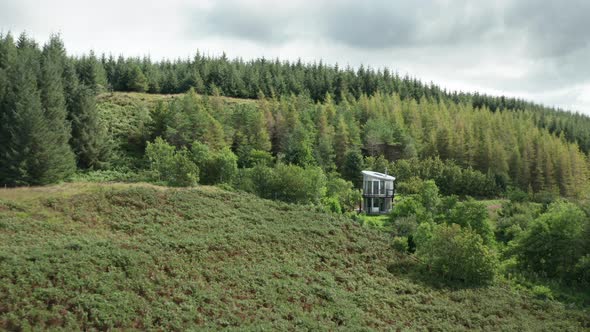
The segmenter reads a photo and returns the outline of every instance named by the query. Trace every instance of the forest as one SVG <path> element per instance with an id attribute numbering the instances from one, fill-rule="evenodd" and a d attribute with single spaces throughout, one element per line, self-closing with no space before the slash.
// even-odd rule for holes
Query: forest
<path id="1" fill-rule="evenodd" d="M 129 58 L 90 54 L 75 57 L 68 55 L 60 36 L 53 36 L 42 46 L 24 34 L 15 39 L 10 33 L 0 36 L 0 186 L 5 187 L 38 186 L 66 182 L 146 182 L 162 186 L 189 187 L 212 184 L 230 192 L 247 193 L 269 200 L 306 205 L 367 225 L 375 223 L 354 212 L 360 202 L 361 171 L 367 169 L 395 175 L 399 199 L 383 224 L 372 225 L 391 234 L 392 248 L 400 254 L 418 259 L 424 269 L 452 283 L 487 285 L 501 277 L 533 290 L 538 297 L 554 298 L 547 284 L 560 296 L 574 302 L 588 304 L 588 297 L 574 295 L 585 292 L 590 284 L 590 211 L 588 203 L 589 185 L 590 118 L 518 99 L 452 91 L 383 69 L 339 67 L 332 65 L 262 59 L 248 60 L 204 56 L 198 52 L 193 58 L 152 62 L 149 58 Z M 491 218 L 481 199 L 499 200 L 499 208 Z"/>
<path id="2" fill-rule="evenodd" d="M 588 169 L 585 152 L 588 140 L 583 129 L 588 117 L 547 108 L 520 100 L 447 92 L 432 84 L 428 85 L 382 70 L 360 68 L 356 71 L 323 65 L 259 60 L 248 62 L 196 55 L 192 60 L 152 63 L 149 59 L 97 57 L 91 52 L 88 56 L 69 57 L 59 36 L 54 36 L 43 48 L 23 34 L 15 41 L 9 33 L 1 38 L 0 59 L 0 92 L 2 123 L 1 137 L 3 162 L 0 171 L 2 185 L 47 184 L 66 179 L 78 170 L 123 169 L 137 171 L 149 168 L 148 143 L 160 137 L 184 156 L 201 149 L 212 156 L 190 157 L 197 167 L 207 168 L 199 158 L 234 160 L 238 169 L 250 168 L 260 162 L 268 165 L 282 163 L 303 167 L 319 167 L 325 175 L 331 173 L 357 184 L 359 171 L 365 164 L 395 173 L 407 162 L 412 163 L 409 172 L 419 172 L 425 162 L 441 159 L 449 181 L 470 177 L 481 184 L 441 186 L 444 193 L 485 197 L 495 197 L 512 185 L 530 193 L 548 192 L 567 197 L 580 197 L 587 189 Z M 116 128 L 124 119 L 114 119 L 96 99 L 110 91 L 131 91 L 168 94 L 189 93 L 154 104 L 133 128 Z M 227 106 L 218 96 L 250 98 L 253 102 Z M 219 175 L 208 177 L 203 169 L 201 182 L 219 183 Z M 236 171 L 231 167 L 223 182 L 229 182 Z"/>

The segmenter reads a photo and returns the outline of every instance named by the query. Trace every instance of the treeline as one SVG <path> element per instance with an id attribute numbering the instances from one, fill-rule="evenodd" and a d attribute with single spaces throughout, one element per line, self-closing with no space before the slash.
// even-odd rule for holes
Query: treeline
<path id="1" fill-rule="evenodd" d="M 357 99 L 364 95 L 369 96 L 379 93 L 383 95 L 397 94 L 401 100 L 416 100 L 419 104 L 424 100 L 437 103 L 441 102 L 468 105 L 475 109 L 487 109 L 493 112 L 507 110 L 533 112 L 536 125 L 558 135 L 562 134 L 568 141 L 577 143 L 586 154 L 590 149 L 590 118 L 584 115 L 565 112 L 516 98 L 489 96 L 484 94 L 456 92 L 448 91 L 432 83 L 426 84 L 415 78 L 400 75 L 386 68 L 378 69 L 362 66 L 355 70 L 350 67 L 342 68 L 337 65 L 330 65 L 320 62 L 309 63 L 261 59 L 245 61 L 239 58 L 229 60 L 225 54 L 218 57 L 205 55 L 198 53 L 192 58 L 154 62 L 149 58 L 127 58 L 102 55 L 98 57 L 92 53 L 76 59 L 76 66 L 82 81 L 100 91 L 106 90 L 173 94 L 186 92 L 192 88 L 199 94 L 219 94 L 224 96 L 255 99 L 261 92 L 268 97 L 275 97 L 305 94 L 315 101 L 324 102 L 327 95 L 331 95 L 336 101 Z"/>

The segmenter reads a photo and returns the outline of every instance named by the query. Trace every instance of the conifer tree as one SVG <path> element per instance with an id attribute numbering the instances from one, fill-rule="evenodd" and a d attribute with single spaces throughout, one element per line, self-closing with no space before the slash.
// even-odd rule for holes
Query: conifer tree
<path id="1" fill-rule="evenodd" d="M 66 119 L 66 111 L 60 74 L 56 63 L 48 56 L 44 57 L 40 83 L 37 80 L 35 69 L 39 67 L 37 52 L 26 39 L 26 37 L 20 36 L 18 57 L 10 68 L 8 77 L 10 82 L 2 108 L 2 144 L 0 148 L 0 158 L 4 161 L 0 173 L 0 178 L 3 183 L 11 185 L 19 185 L 26 184 L 39 185 L 53 183 L 63 179 L 75 170 L 74 156 L 68 144 L 70 129 Z M 39 84 L 41 91 L 36 88 Z"/>
<path id="2" fill-rule="evenodd" d="M 107 167 L 111 151 L 111 144 L 108 137 L 107 128 L 100 121 L 93 91 L 89 88 L 83 85 L 78 88 L 72 108 L 77 111 L 72 115 L 72 136 L 71 143 L 77 158 L 78 166 L 84 169 L 99 169 Z"/>
<path id="3" fill-rule="evenodd" d="M 362 180 L 363 160 L 362 155 L 359 151 L 355 150 L 351 150 L 346 154 L 346 158 L 342 167 L 341 175 L 345 179 L 352 182 L 356 188 L 360 188 L 362 184 Z"/>

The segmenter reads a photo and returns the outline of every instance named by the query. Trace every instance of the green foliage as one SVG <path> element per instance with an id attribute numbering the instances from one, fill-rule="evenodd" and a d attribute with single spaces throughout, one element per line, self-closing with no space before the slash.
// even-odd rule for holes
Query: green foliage
<path id="1" fill-rule="evenodd" d="M 434 181 L 428 180 L 423 183 L 420 189 L 419 196 L 421 202 L 424 208 L 429 212 L 434 214 L 441 202 L 441 199 L 439 194 L 439 190 L 437 186 Z"/>
<path id="2" fill-rule="evenodd" d="M 153 179 L 157 181 L 163 181 L 172 186 L 193 186 L 199 181 L 199 169 L 191 159 L 187 150 L 183 148 L 177 152 L 175 147 L 168 144 L 161 138 L 157 138 L 153 143 L 148 143 L 146 150 L 146 156 L 150 164 L 150 169 L 154 172 Z"/>
<path id="3" fill-rule="evenodd" d="M 340 204 L 340 202 L 337 197 L 331 196 L 327 196 L 322 199 L 322 204 L 326 209 L 328 211 L 335 213 L 342 213 L 342 208 Z"/>
<path id="4" fill-rule="evenodd" d="M 15 56 L 10 58 L 2 66 L 6 72 L 5 89 L 1 94 L 0 107 L 0 157 L 2 161 L 0 168 L 0 183 L 7 185 L 40 185 L 52 183 L 62 180 L 73 173 L 75 169 L 74 155 L 68 143 L 70 136 L 70 126 L 66 120 L 67 114 L 62 77 L 61 54 L 55 54 L 48 49 L 41 54 L 36 45 L 24 34 L 19 37 Z M 11 39 L 3 43 L 12 43 Z"/>
<path id="5" fill-rule="evenodd" d="M 525 202 L 529 200 L 529 194 L 524 191 L 518 188 L 513 187 L 509 187 L 507 191 L 506 192 L 506 198 L 510 200 L 512 202 L 516 202 L 520 203 Z"/>
<path id="6" fill-rule="evenodd" d="M 480 235 L 468 228 L 462 228 L 456 224 L 451 225 L 441 224 L 432 226 L 432 234 L 428 237 L 421 236 L 416 238 L 417 248 L 416 253 L 426 267 L 446 279 L 454 281 L 461 281 L 470 284 L 487 284 L 493 281 L 496 275 L 498 267 L 498 259 L 495 253 L 488 247 L 484 243 Z"/>
<path id="7" fill-rule="evenodd" d="M 392 247 L 394 250 L 400 253 L 407 253 L 409 249 L 408 242 L 408 238 L 404 237 L 399 237 L 397 236 L 393 238 Z"/>
<path id="8" fill-rule="evenodd" d="M 133 182 L 150 181 L 150 178 L 145 178 L 138 174 L 134 172 L 122 170 L 92 170 L 94 171 L 79 172 L 71 176 L 67 181 L 76 182 L 94 182 L 98 183 L 105 182 Z"/>
<path id="9" fill-rule="evenodd" d="M 204 166 L 204 172 L 203 183 L 210 184 L 227 183 L 231 183 L 237 172 L 237 157 L 229 148 L 225 147 L 222 150 L 214 152 L 209 158 Z"/>
<path id="10" fill-rule="evenodd" d="M 192 143 L 191 152 L 191 158 L 201 171 L 201 183 L 206 184 L 214 184 L 231 183 L 238 172 L 238 168 L 237 164 L 238 158 L 229 148 L 225 147 L 219 151 L 213 151 L 206 145 L 197 141 Z"/>
<path id="11" fill-rule="evenodd" d="M 547 287 L 543 286 L 534 286 L 531 291 L 532 291 L 533 296 L 538 299 L 544 300 L 548 300 L 553 299 L 553 295 L 551 289 Z"/>
<path id="12" fill-rule="evenodd" d="M 274 195 L 277 199 L 288 202 L 301 203 L 317 203 L 326 194 L 326 177 L 322 170 L 318 167 L 303 168 L 295 165 L 279 164 L 274 168 L 275 180 L 273 187 Z"/>
<path id="13" fill-rule="evenodd" d="M 457 203 L 450 211 L 447 218 L 447 222 L 450 224 L 456 224 L 462 226 L 460 227 L 471 229 L 481 237 L 487 245 L 491 244 L 494 240 L 494 233 L 488 217 L 488 212 L 485 205 L 472 199 L 468 199 L 467 201 Z"/>
<path id="14" fill-rule="evenodd" d="M 541 204 L 533 203 L 522 203 L 510 201 L 502 204 L 502 209 L 500 210 L 498 218 L 496 222 L 496 238 L 500 241 L 507 243 L 517 238 L 523 231 L 527 229 L 534 219 L 536 219 L 542 212 L 542 208 Z"/>
<path id="15" fill-rule="evenodd" d="M 463 168 L 451 161 L 444 161 L 438 158 L 430 158 L 421 160 L 417 158 L 397 161 L 391 166 L 391 171 L 396 177 L 399 184 L 398 188 L 400 192 L 415 193 L 419 192 L 420 179 L 427 180 L 433 180 L 440 189 L 440 192 L 445 195 L 452 195 L 484 197 L 495 197 L 501 190 L 496 183 L 494 177 L 470 168 Z"/>
<path id="16" fill-rule="evenodd" d="M 402 181 L 396 181 L 396 192 L 400 194 L 407 195 L 418 195 L 422 188 L 424 182 L 425 181 L 418 177 L 414 176 Z"/>
<path id="17" fill-rule="evenodd" d="M 361 201 L 362 197 L 359 191 L 354 188 L 352 183 L 343 179 L 339 178 L 337 174 L 333 173 L 329 173 L 327 179 L 327 187 L 326 196 L 336 199 L 339 205 L 343 211 L 350 211 L 354 210 L 358 206 Z"/>
<path id="18" fill-rule="evenodd" d="M 588 220 L 584 212 L 572 203 L 557 202 L 550 205 L 547 211 L 532 222 L 522 236 L 518 237 L 514 247 L 514 252 L 523 269 L 534 272 L 547 277 L 556 277 L 567 280 L 575 275 L 574 271 L 577 263 L 585 254 L 583 232 Z"/>
<path id="19" fill-rule="evenodd" d="M 395 254 L 391 249 L 392 239 L 385 234 L 359 225 L 345 217 L 299 206 L 261 199 L 251 195 L 202 186 L 190 189 L 150 188 L 133 185 L 106 185 L 70 184 L 47 188 L 0 190 L 0 330 L 221 330 L 225 329 L 246 330 L 350 330 L 377 329 L 459 330 L 492 327 L 502 330 L 582 330 L 589 325 L 587 312 L 549 300 L 540 305 L 526 292 L 514 291 L 504 285 L 464 289 L 431 287 L 416 276 L 390 267 L 405 265 L 411 269 L 409 256 Z"/>
<path id="20" fill-rule="evenodd" d="M 72 123 L 72 132 L 71 145 L 76 155 L 79 168 L 86 169 L 103 169 L 109 167 L 108 160 L 110 159 L 112 144 L 108 136 L 106 124 L 100 122 L 99 115 L 96 106 L 94 96 L 88 88 L 81 86 L 75 94 L 72 107 L 77 110 L 71 117 Z"/>
<path id="21" fill-rule="evenodd" d="M 399 201 L 395 203 L 390 213 L 390 218 L 391 222 L 395 222 L 397 218 L 415 216 L 421 222 L 428 218 L 427 216 L 427 212 L 418 196 L 412 195 L 414 196 L 405 196 Z"/>
<path id="22" fill-rule="evenodd" d="M 354 184 L 356 188 L 360 188 L 362 185 L 362 171 L 364 167 L 363 159 L 361 153 L 355 150 L 350 150 L 346 155 L 344 163 L 341 173 L 344 179 L 350 181 Z"/>
<path id="23" fill-rule="evenodd" d="M 312 203 L 320 203 L 322 199 L 326 196 L 327 188 L 326 189 L 327 179 L 320 167 L 313 167 L 303 168 L 296 165 L 279 163 L 273 168 L 259 164 L 242 175 L 248 179 L 242 179 L 238 185 L 240 189 L 252 192 L 261 197 L 293 203 L 307 204 Z"/>

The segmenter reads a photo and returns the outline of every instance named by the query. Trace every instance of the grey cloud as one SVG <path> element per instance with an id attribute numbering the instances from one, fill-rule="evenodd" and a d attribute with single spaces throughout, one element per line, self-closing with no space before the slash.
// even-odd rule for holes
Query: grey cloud
<path id="1" fill-rule="evenodd" d="M 461 0 L 455 1 L 453 6 L 449 6 L 448 2 L 437 0 L 425 0 L 421 1 L 375 1 L 362 3 L 352 2 L 341 2 L 334 8 L 324 8 L 323 12 L 328 12 L 324 24 L 324 31 L 329 38 L 346 44 L 351 47 L 362 47 L 378 49 L 409 47 L 448 46 L 472 42 L 487 38 L 498 18 L 494 15 L 494 7 L 481 3 L 474 6 L 468 1 Z"/>
<path id="2" fill-rule="evenodd" d="M 525 35 L 526 44 L 531 53 L 537 56 L 558 57 L 567 55 L 585 48 L 590 44 L 590 21 L 589 17 L 590 9 L 590 1 L 584 0 L 557 1 L 537 0 L 521 0 L 511 3 L 506 10 L 506 23 L 508 28 L 514 31 L 519 31 Z"/>
<path id="3" fill-rule="evenodd" d="M 272 44 L 286 42 L 291 37 L 286 30 L 286 25 L 290 21 L 285 13 L 245 4 L 239 1 L 225 1 L 227 2 L 216 3 L 212 8 L 201 11 L 193 12 L 190 19 L 197 24 L 191 30 L 191 32 L 203 35 L 212 35 L 230 37 Z M 280 4 L 277 8 L 280 10 Z"/>
<path id="4" fill-rule="evenodd" d="M 304 37 L 337 42 L 355 48 L 381 49 L 408 46 L 424 47 L 426 45 L 436 45 L 464 43 L 484 38 L 499 20 L 492 5 L 483 4 L 473 5 L 469 0 L 456 0 L 450 5 L 448 1 L 436 0 L 422 0 L 418 2 L 409 0 L 393 1 L 371 0 L 361 2 L 348 0 L 338 1 L 318 0 L 311 7 L 308 2 L 296 2 L 292 3 L 276 2 L 254 4 L 236 0 L 221 2 L 216 2 L 211 8 L 191 13 L 190 19 L 198 28 L 192 31 L 267 43 L 284 43 L 292 39 Z"/>

